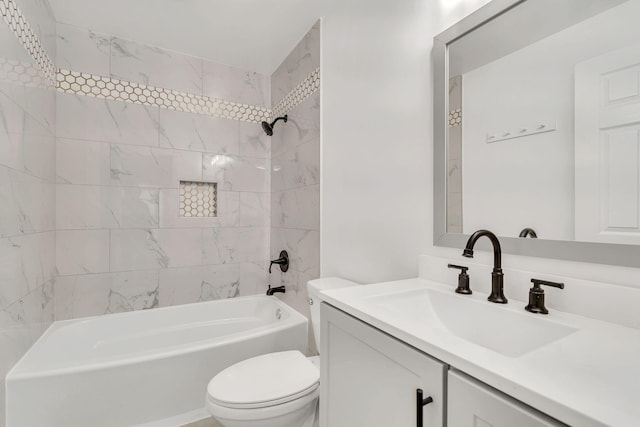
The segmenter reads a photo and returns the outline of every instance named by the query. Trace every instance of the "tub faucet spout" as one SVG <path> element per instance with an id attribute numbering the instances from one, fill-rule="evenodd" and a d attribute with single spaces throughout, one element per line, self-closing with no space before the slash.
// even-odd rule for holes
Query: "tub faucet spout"
<path id="1" fill-rule="evenodd" d="M 284 293 L 286 292 L 285 287 L 284 285 L 277 287 L 272 288 L 269 284 L 269 287 L 267 291 L 266 290 L 266 295 L 271 296 L 275 294 L 273 293 Z"/>

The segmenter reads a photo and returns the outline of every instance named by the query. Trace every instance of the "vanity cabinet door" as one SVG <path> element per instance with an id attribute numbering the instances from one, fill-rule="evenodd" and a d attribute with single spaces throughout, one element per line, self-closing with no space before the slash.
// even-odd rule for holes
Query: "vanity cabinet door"
<path id="1" fill-rule="evenodd" d="M 529 407 L 520 402 L 505 395 L 466 375 L 455 371 L 449 371 L 448 377 L 447 410 L 448 427 L 526 427 L 559 426 L 564 425 Z"/>
<path id="2" fill-rule="evenodd" d="M 443 423 L 444 398 L 443 387 L 445 367 L 442 363 L 372 327 L 324 303 L 321 308 L 321 376 L 320 427 L 417 427 L 417 389 L 422 389 L 425 397 L 432 396 L 433 402 L 421 407 L 424 427 L 441 427 Z"/>

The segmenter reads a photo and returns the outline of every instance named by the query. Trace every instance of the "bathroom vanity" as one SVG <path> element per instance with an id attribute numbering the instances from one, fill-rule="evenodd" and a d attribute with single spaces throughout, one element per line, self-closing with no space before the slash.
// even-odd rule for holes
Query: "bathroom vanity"
<path id="1" fill-rule="evenodd" d="M 556 311 L 546 316 L 526 312 L 520 303 L 504 305 L 488 303 L 486 294 L 456 295 L 452 287 L 424 279 L 411 279 L 326 292 L 322 310 L 321 427 L 392 426 L 505 426 L 630 426 L 639 424 L 640 411 L 635 398 L 640 395 L 640 334 L 638 330 Z M 423 390 L 423 399 L 431 396 L 432 402 L 424 404 L 417 396 L 417 389 Z M 422 424 L 418 418 L 421 410 L 423 418 Z"/>

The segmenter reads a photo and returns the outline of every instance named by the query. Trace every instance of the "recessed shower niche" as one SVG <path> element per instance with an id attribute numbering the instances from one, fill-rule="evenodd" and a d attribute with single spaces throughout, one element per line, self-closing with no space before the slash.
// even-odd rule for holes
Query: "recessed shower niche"
<path id="1" fill-rule="evenodd" d="M 188 181 L 180 181 L 179 204 L 179 213 L 180 217 L 217 217 L 217 183 Z"/>

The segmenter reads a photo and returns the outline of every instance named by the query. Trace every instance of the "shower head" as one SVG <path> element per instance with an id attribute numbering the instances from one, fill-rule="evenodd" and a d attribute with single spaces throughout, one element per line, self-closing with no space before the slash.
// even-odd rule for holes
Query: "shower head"
<path id="1" fill-rule="evenodd" d="M 265 121 L 262 121 L 262 127 L 265 132 L 268 136 L 272 136 L 273 134 L 273 127 L 278 120 L 282 120 L 286 123 L 288 119 L 288 115 L 284 115 L 284 116 L 276 118 L 273 122 L 269 123 Z"/>

